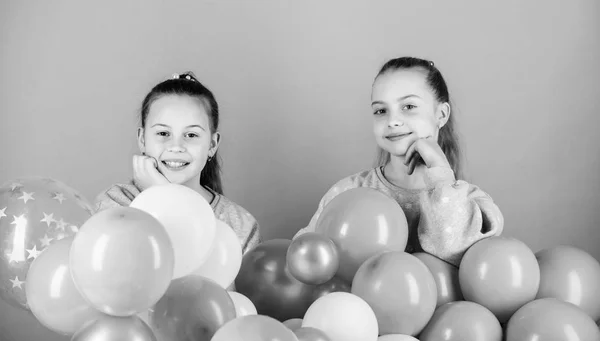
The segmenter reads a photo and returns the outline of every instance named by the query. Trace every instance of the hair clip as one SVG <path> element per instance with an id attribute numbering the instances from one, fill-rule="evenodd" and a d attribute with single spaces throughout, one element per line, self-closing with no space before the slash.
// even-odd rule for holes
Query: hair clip
<path id="1" fill-rule="evenodd" d="M 172 79 L 180 79 L 184 80 L 193 81 L 195 82 L 196 80 L 194 77 L 187 73 L 183 74 L 174 73 L 172 76 Z"/>
<path id="2" fill-rule="evenodd" d="M 429 65 L 432 67 L 434 67 L 434 62 L 433 61 L 429 61 Z"/>

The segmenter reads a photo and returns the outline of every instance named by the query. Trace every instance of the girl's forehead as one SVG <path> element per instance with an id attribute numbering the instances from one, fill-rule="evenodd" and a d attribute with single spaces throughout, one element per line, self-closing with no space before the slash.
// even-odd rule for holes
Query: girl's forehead
<path id="1" fill-rule="evenodd" d="M 176 95 L 166 95 L 160 97 L 151 104 L 146 121 L 149 126 L 159 123 L 171 126 L 184 126 L 195 125 L 208 126 L 209 118 L 206 108 L 202 100 L 188 96 Z"/>
<path id="2" fill-rule="evenodd" d="M 390 71 L 378 76 L 373 85 L 372 94 L 373 100 L 379 99 L 382 100 L 389 97 L 399 98 L 410 95 L 416 95 L 423 98 L 429 96 L 431 92 L 426 79 L 424 71 L 417 69 L 402 69 L 404 70 Z"/>

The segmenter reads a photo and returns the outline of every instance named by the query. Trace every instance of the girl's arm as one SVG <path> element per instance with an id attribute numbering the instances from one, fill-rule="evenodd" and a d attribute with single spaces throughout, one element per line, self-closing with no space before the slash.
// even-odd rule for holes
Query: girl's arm
<path id="1" fill-rule="evenodd" d="M 459 265 L 463 255 L 470 246 L 479 241 L 488 237 L 500 235 L 503 230 L 504 220 L 502 213 L 490 196 L 476 186 L 461 180 L 456 181 L 451 169 L 443 167 L 434 167 L 427 170 L 426 177 L 430 190 L 423 193 L 420 198 L 421 208 L 421 213 L 418 230 L 419 241 L 424 251 L 457 266 Z"/>

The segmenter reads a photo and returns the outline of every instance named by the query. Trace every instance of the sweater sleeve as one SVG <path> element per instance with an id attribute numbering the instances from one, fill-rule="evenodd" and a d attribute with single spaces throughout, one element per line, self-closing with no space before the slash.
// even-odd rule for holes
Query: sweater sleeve
<path id="1" fill-rule="evenodd" d="M 490 196 L 476 186 L 461 180 L 456 181 L 452 169 L 439 167 L 427 169 L 426 180 L 430 190 L 423 192 L 420 198 L 421 212 L 418 230 L 419 241 L 424 251 L 457 266 L 459 265 L 463 255 L 470 246 L 479 241 L 488 237 L 500 235 L 503 229 L 504 221 L 503 215 Z"/>
<path id="2" fill-rule="evenodd" d="M 111 208 L 122 206 L 129 206 L 133 200 L 140 192 L 135 186 L 131 185 L 114 185 L 107 190 L 101 193 L 96 197 L 95 204 L 95 213 L 99 212 L 106 209 Z"/>

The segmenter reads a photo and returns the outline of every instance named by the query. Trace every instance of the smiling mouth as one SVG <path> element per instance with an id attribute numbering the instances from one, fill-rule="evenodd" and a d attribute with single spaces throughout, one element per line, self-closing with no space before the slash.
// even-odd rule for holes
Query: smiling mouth
<path id="1" fill-rule="evenodd" d="M 400 134 L 397 134 L 387 135 L 385 138 L 391 141 L 397 141 L 402 139 L 412 134 L 410 133 L 404 133 Z"/>
<path id="2" fill-rule="evenodd" d="M 189 162 L 183 161 L 179 161 L 165 160 L 167 161 L 162 161 L 162 164 L 165 165 L 167 169 L 172 170 L 181 170 L 188 166 L 191 163 Z"/>

